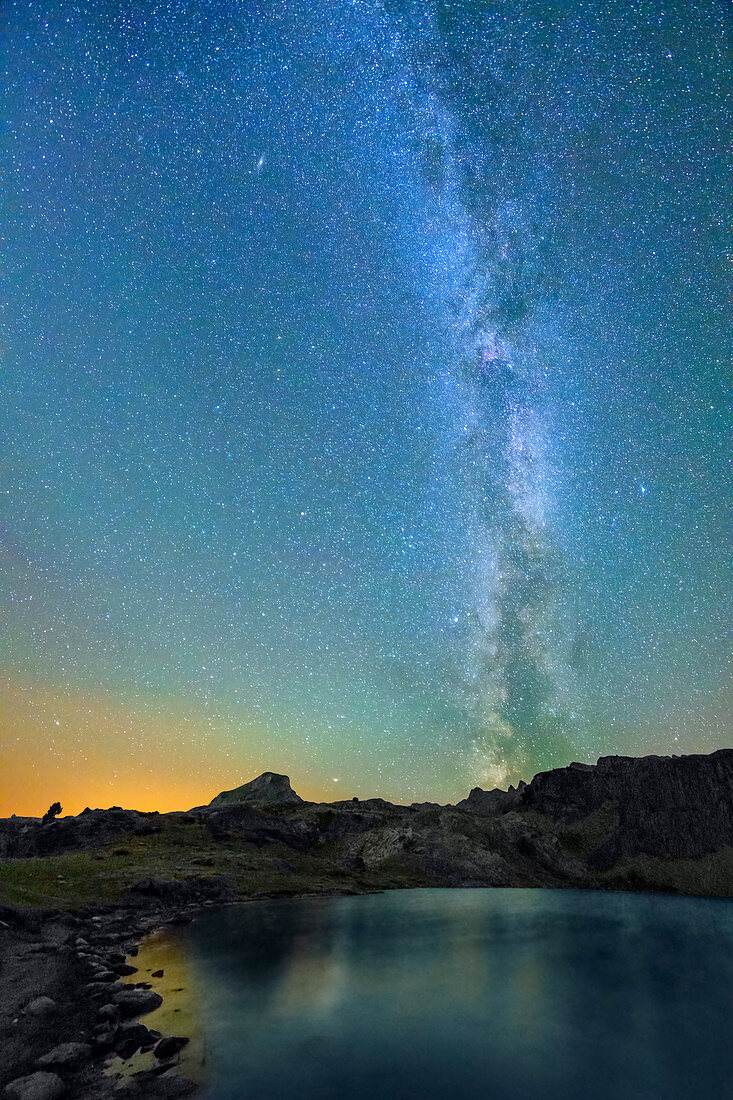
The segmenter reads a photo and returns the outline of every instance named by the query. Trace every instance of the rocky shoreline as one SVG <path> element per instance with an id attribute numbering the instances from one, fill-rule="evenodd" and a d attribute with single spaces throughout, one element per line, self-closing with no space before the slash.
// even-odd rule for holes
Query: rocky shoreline
<path id="1" fill-rule="evenodd" d="M 186 1075 L 181 1066 L 181 1057 L 189 1043 L 189 1035 L 165 1034 L 146 1026 L 144 1019 L 164 1002 L 154 983 L 143 979 L 136 965 L 139 950 L 154 933 L 178 930 L 206 911 L 247 901 L 229 898 L 213 887 L 213 898 L 165 903 L 153 892 L 148 905 L 97 906 L 75 913 L 61 910 L 0 905 L 0 1091 L 3 1100 L 170 1100 L 195 1095 L 203 1083 Z M 122 1076 L 109 1066 L 115 1057 L 125 1062 L 142 1053 L 151 1053 L 155 1064 Z"/>
<path id="2" fill-rule="evenodd" d="M 82 1100 L 106 1100 L 111 1097 L 128 1100 L 169 1100 L 194 1094 L 199 1086 L 179 1071 L 179 1055 L 188 1042 L 188 1036 L 166 1035 L 145 1026 L 142 1018 L 160 1006 L 162 999 L 151 982 L 140 980 L 134 964 L 140 941 L 157 929 L 177 926 L 192 919 L 201 907 L 188 905 L 133 911 L 128 908 L 104 909 L 74 914 L 56 910 L 28 910 L 12 906 L 0 906 L 1 977 L 3 990 L 0 1036 L 0 1083 L 4 1100 L 61 1100 L 64 1096 Z M 116 1055 L 125 1060 L 140 1051 L 151 1051 L 156 1065 L 125 1078 L 108 1074 L 107 1061 Z"/>

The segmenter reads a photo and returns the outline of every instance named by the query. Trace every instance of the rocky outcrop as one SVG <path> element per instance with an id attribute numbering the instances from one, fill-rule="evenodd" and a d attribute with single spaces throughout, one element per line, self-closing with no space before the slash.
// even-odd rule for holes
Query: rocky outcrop
<path id="1" fill-rule="evenodd" d="M 236 896 L 236 889 L 233 877 L 226 875 L 173 880 L 158 878 L 149 878 L 138 881 L 127 892 L 125 898 L 129 905 L 147 908 L 151 906 L 174 906 L 200 904 L 211 901 L 221 903 L 234 900 Z"/>
<path id="2" fill-rule="evenodd" d="M 582 880 L 583 867 L 562 851 L 553 835 L 543 833 L 517 815 L 506 815 L 497 820 L 488 815 L 468 814 L 451 806 L 407 811 L 399 807 L 394 814 L 386 815 L 378 825 L 362 833 L 347 835 L 338 850 L 362 861 L 366 871 L 406 873 L 425 883 L 450 886 L 557 886 Z"/>
<path id="3" fill-rule="evenodd" d="M 603 809 L 611 812 L 609 830 L 586 857 L 591 868 L 607 867 L 624 857 L 643 855 L 680 859 L 697 858 L 733 845 L 733 749 L 724 749 L 711 754 L 674 757 L 601 757 L 595 766 L 575 763 L 567 767 L 537 774 L 522 793 L 518 809 L 548 814 L 562 824 L 576 827 Z"/>
<path id="4" fill-rule="evenodd" d="M 303 800 L 292 788 L 288 776 L 270 772 L 266 772 L 253 780 L 233 790 L 221 792 L 208 805 L 213 808 L 250 803 L 262 803 L 266 804 L 279 803 L 301 804 Z"/>
<path id="5" fill-rule="evenodd" d="M 51 856 L 71 851 L 95 848 L 113 839 L 127 835 L 146 835 L 157 831 L 157 813 L 144 814 L 118 807 L 107 809 L 85 810 L 76 817 L 70 816 L 44 822 L 38 819 L 14 817 L 0 821 L 0 859 L 16 859 L 40 856 Z"/>
<path id="6" fill-rule="evenodd" d="M 488 815 L 501 814 L 517 807 L 521 800 L 522 793 L 528 784 L 521 780 L 518 787 L 510 786 L 507 792 L 497 788 L 487 792 L 477 787 L 472 789 L 468 797 L 458 803 L 456 808 L 465 810 L 469 812 Z"/>

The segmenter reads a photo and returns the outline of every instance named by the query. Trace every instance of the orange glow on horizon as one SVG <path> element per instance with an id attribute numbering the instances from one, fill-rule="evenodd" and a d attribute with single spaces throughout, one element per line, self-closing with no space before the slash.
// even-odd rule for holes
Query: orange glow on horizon
<path id="1" fill-rule="evenodd" d="M 126 701 L 104 689 L 69 690 L 7 675 L 5 682 L 2 742 L 0 746 L 0 816 L 41 816 L 52 802 L 60 801 L 65 815 L 78 813 L 83 809 L 116 805 L 141 810 L 184 810 L 207 803 L 220 791 L 234 788 L 266 770 L 286 770 L 299 794 L 310 801 L 334 796 L 334 791 L 309 781 L 304 769 L 293 776 L 278 751 L 266 752 L 264 732 L 246 722 L 247 748 L 234 745 L 229 728 L 212 730 L 209 716 L 180 701 L 157 704 Z"/>

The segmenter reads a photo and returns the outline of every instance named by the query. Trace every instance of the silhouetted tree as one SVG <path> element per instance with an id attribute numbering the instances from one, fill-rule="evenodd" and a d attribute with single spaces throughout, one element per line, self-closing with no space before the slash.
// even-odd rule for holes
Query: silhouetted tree
<path id="1" fill-rule="evenodd" d="M 49 808 L 43 817 L 42 824 L 45 824 L 50 822 L 63 811 L 60 802 L 54 802 Z"/>

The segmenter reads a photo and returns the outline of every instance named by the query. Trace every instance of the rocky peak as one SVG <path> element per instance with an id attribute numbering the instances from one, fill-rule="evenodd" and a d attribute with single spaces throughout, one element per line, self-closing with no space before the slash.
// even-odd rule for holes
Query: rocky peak
<path id="1" fill-rule="evenodd" d="M 303 799 L 292 789 L 288 776 L 270 772 L 266 772 L 253 780 L 229 791 L 223 791 L 209 803 L 210 808 L 234 805 L 245 803 L 302 803 Z"/>
<path id="2" fill-rule="evenodd" d="M 525 781 L 520 781 L 518 787 L 510 786 L 508 791 L 497 788 L 490 791 L 486 791 L 478 787 L 473 788 L 468 797 L 457 803 L 457 808 L 471 812 L 485 815 L 502 814 L 516 807 L 520 800 L 522 792 L 526 787 Z"/>

